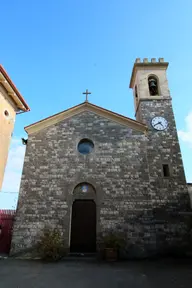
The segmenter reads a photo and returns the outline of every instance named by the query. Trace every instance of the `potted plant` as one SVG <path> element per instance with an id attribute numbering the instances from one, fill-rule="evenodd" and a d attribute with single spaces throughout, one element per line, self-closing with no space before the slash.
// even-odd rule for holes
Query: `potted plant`
<path id="1" fill-rule="evenodd" d="M 107 261 L 117 261 L 119 252 L 119 249 L 123 247 L 125 244 L 125 240 L 123 236 L 118 233 L 114 232 L 115 231 L 111 231 L 107 233 L 103 236 L 104 252 L 104 256 Z"/>

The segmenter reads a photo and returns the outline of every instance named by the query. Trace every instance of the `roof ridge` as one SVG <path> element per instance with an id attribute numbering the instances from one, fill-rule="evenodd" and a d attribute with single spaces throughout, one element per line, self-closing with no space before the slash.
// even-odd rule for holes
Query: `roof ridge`
<path id="1" fill-rule="evenodd" d="M 128 123 L 132 125 L 136 129 L 144 132 L 145 131 L 147 130 L 147 126 L 143 123 L 133 119 L 117 113 L 106 109 L 86 101 L 77 105 L 50 116 L 34 123 L 25 127 L 25 131 L 33 133 L 38 131 L 49 126 L 57 123 L 63 120 L 76 115 L 77 114 L 82 112 L 83 111 L 89 111 L 97 114 L 119 123 L 122 125 L 124 125 L 128 126 Z M 44 123 L 45 125 L 42 124 Z"/>

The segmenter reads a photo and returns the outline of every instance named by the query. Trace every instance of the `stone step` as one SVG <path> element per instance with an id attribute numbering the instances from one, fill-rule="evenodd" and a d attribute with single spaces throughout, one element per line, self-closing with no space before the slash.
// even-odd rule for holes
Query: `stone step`
<path id="1" fill-rule="evenodd" d="M 95 253 L 69 253 L 68 255 L 63 258 L 63 260 L 72 261 L 95 261 L 97 258 L 97 254 Z"/>

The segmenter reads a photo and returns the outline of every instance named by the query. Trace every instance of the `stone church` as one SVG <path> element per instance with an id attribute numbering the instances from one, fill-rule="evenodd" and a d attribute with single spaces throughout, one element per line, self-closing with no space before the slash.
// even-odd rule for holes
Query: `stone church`
<path id="1" fill-rule="evenodd" d="M 147 254 L 161 249 L 166 242 L 172 245 L 179 244 L 187 232 L 187 227 L 182 215 L 190 211 L 189 198 L 172 105 L 172 100 L 169 89 L 166 73 L 168 63 L 162 58 L 149 60 L 145 58 L 142 62 L 138 57 L 134 64 L 129 87 L 133 89 L 135 113 L 136 120 L 126 117 L 90 103 L 87 100 L 83 103 L 25 127 L 28 137 L 15 224 L 14 225 L 11 254 L 24 251 L 35 245 L 44 226 L 48 224 L 59 229 L 71 252 L 96 252 L 98 236 L 109 230 L 125 232 L 127 243 L 131 243 L 135 254 L 143 253 Z"/>

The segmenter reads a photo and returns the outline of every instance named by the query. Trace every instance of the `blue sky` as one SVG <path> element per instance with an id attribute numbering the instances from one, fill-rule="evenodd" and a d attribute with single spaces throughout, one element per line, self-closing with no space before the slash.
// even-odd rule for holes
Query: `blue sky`
<path id="1" fill-rule="evenodd" d="M 173 100 L 173 104 L 183 157 L 187 180 L 192 182 L 191 154 L 192 150 L 192 100 L 191 95 L 192 39 L 191 35 L 192 27 L 192 1 L 182 0 L 159 1 L 99 0 L 68 0 L 26 1 L 22 0 L 12 1 L 7 0 L 1 3 L 1 30 L 0 61 L 19 90 L 31 108 L 31 112 L 17 116 L 15 129 L 3 186 L 3 191 L 18 192 L 24 152 L 24 148 L 20 143 L 19 139 L 25 135 L 23 127 L 27 125 L 84 101 L 83 91 L 87 88 L 91 91 L 90 102 L 130 117 L 134 117 L 132 90 L 128 88 L 133 63 L 136 57 L 164 57 L 166 61 L 170 62 L 168 73 L 169 86 Z M 15 193 L 7 194 L 3 193 L 0 197 L 0 208 L 11 208 L 15 199 Z"/>

